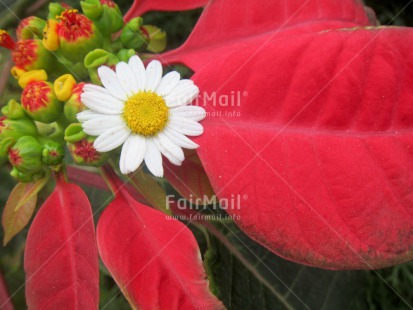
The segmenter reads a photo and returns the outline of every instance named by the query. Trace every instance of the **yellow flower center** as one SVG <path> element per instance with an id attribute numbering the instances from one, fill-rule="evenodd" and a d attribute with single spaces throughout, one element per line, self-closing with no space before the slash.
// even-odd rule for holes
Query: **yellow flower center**
<path id="1" fill-rule="evenodd" d="M 156 93 L 149 91 L 141 91 L 132 96 L 126 101 L 123 112 L 123 116 L 128 126 L 131 130 L 134 133 L 146 136 L 153 136 L 160 132 L 166 125 L 168 120 L 169 112 L 164 99 Z"/>

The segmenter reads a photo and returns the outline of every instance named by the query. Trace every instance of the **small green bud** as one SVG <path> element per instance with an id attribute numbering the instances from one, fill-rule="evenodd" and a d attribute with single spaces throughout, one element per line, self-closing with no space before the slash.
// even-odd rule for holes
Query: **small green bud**
<path id="1" fill-rule="evenodd" d="M 99 0 L 87 0 L 85 1 L 79 1 L 81 6 L 83 14 L 93 21 L 97 20 L 102 14 L 103 12 L 103 7 Z"/>
<path id="2" fill-rule="evenodd" d="M 24 111 L 20 104 L 16 101 L 12 99 L 11 99 L 6 106 L 1 109 L 1 112 L 10 119 L 15 120 L 20 119 L 25 117 Z"/>
<path id="3" fill-rule="evenodd" d="M 8 153 L 9 149 L 15 144 L 16 140 L 10 137 L 6 137 L 8 138 L 1 139 L 0 142 L 0 156 L 4 157 L 8 155 Z"/>
<path id="4" fill-rule="evenodd" d="M 71 8 L 67 5 L 64 5 L 60 3 L 55 2 L 51 2 L 49 5 L 49 10 L 48 19 L 56 19 L 56 17 L 61 15 L 66 9 L 70 9 Z"/>
<path id="5" fill-rule="evenodd" d="M 110 0 L 86 0 L 81 2 L 82 10 L 86 16 L 92 20 L 103 35 L 109 35 L 115 33 L 121 29 L 124 23 L 122 14 L 119 8 L 116 3 Z"/>
<path id="6" fill-rule="evenodd" d="M 149 34 L 146 30 L 142 28 L 143 23 L 143 19 L 140 17 L 135 17 L 127 23 L 122 31 L 120 38 L 122 43 L 125 48 L 129 49 L 133 49 L 137 50 L 143 47 L 146 47 L 150 40 Z"/>
<path id="7" fill-rule="evenodd" d="M 147 45 L 147 50 L 154 53 L 159 53 L 165 50 L 166 48 L 167 40 L 166 33 L 159 28 L 155 26 L 151 25 L 143 25 L 142 28 L 146 30 L 149 35 L 150 40 L 148 46 Z"/>
<path id="8" fill-rule="evenodd" d="M 10 173 L 11 176 L 20 182 L 25 183 L 29 183 L 33 181 L 33 173 L 29 173 L 21 172 L 15 167 L 13 167 Z"/>
<path id="9" fill-rule="evenodd" d="M 105 65 L 110 67 L 115 65 L 120 61 L 114 54 L 110 53 L 105 50 L 101 49 L 95 49 L 87 54 L 84 60 L 84 65 L 88 70 L 92 83 L 97 84 L 101 84 L 97 71 L 98 67 Z"/>
<path id="10" fill-rule="evenodd" d="M 65 133 L 64 140 L 67 142 L 71 143 L 75 143 L 80 141 L 86 138 L 87 136 L 83 131 L 82 125 L 79 123 L 72 123 L 66 128 Z"/>
<path id="11" fill-rule="evenodd" d="M 17 38 L 20 39 L 41 39 L 43 36 L 43 30 L 46 25 L 46 21 L 42 19 L 35 16 L 31 16 L 22 20 L 16 30 Z"/>
<path id="12" fill-rule="evenodd" d="M 135 50 L 131 49 L 121 49 L 117 54 L 117 56 L 119 60 L 124 62 L 128 62 L 131 57 L 137 54 Z"/>
<path id="13" fill-rule="evenodd" d="M 10 173 L 10 175 L 19 181 L 23 183 L 26 183 L 35 182 L 45 176 L 45 172 L 44 171 L 40 171 L 33 173 L 27 172 L 29 173 L 19 171 L 17 168 L 13 167 Z"/>
<path id="14" fill-rule="evenodd" d="M 96 150 L 93 145 L 94 141 L 95 141 L 96 137 L 92 137 L 88 137 L 75 143 L 67 143 L 68 148 L 71 155 L 75 163 L 79 165 L 86 165 L 98 167 L 104 165 L 107 161 L 108 157 L 108 153 L 101 153 Z"/>
<path id="15" fill-rule="evenodd" d="M 26 135 L 35 136 L 37 135 L 37 128 L 34 122 L 28 118 L 24 118 L 16 120 L 12 120 L 5 116 L 0 116 L 0 141 L 6 138 L 12 138 L 15 142 L 21 137 Z"/>
<path id="16" fill-rule="evenodd" d="M 24 136 L 19 138 L 15 145 L 9 149 L 8 153 L 9 161 L 15 168 L 21 172 L 28 173 L 36 172 L 42 169 L 43 164 L 41 160 L 42 156 L 42 147 L 39 143 L 34 137 L 28 136 Z"/>
<path id="17" fill-rule="evenodd" d="M 42 156 L 42 160 L 46 165 L 53 166 L 62 164 L 63 159 L 65 155 L 64 150 L 61 144 L 58 143 L 53 141 L 49 141 L 43 144 Z"/>
<path id="18" fill-rule="evenodd" d="M 83 83 L 76 84 L 73 88 L 71 97 L 67 100 L 64 106 L 64 113 L 65 117 L 70 121 L 68 122 L 74 123 L 78 122 L 76 115 L 81 112 L 86 109 L 86 108 L 82 102 L 81 103 L 80 97 L 83 92 L 83 86 L 86 84 L 82 82 Z"/>

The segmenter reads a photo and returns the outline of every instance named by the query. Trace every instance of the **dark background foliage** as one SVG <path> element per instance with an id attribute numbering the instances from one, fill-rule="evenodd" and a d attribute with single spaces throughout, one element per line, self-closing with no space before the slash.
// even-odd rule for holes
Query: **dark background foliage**
<path id="1" fill-rule="evenodd" d="M 200 243 L 204 256 L 208 273 L 210 277 L 212 290 L 216 293 L 229 309 L 284 309 L 289 306 L 299 309 L 413 309 L 413 263 L 408 263 L 377 271 L 349 271 L 339 272 L 322 270 L 298 265 L 279 258 L 251 240 L 232 224 L 227 225 L 215 224 L 215 234 L 207 233 L 191 226 Z M 26 229 L 5 248 L 0 249 L 0 270 L 6 278 L 16 309 L 25 309 L 24 288 L 23 257 Z M 145 23 L 156 25 L 166 30 L 168 35 L 168 49 L 175 48 L 184 42 L 202 11 L 202 9 L 181 13 L 153 12 L 144 16 Z M 374 9 L 381 25 L 413 26 L 413 1 L 401 0 L 365 0 L 366 5 Z M 2 0 L 0 4 L 0 29 L 12 29 L 17 26 L 18 21 L 26 16 L 34 14 L 45 17 L 48 0 Z M 130 308 L 102 264 L 101 269 L 101 308 L 118 310 Z M 19 98 L 19 89 L 14 80 L 8 78 L 8 69 L 9 53 L 2 50 L 0 57 L 0 106 L 4 105 L 10 98 Z M 14 182 L 8 175 L 8 168 L 0 162 L 0 213 Z M 85 187 L 95 209 L 108 202 L 109 197 L 108 193 Z M 131 0 L 117 0 L 123 14 L 131 5 Z M 77 8 L 79 3 L 74 0 L 64 1 Z M 225 242 L 229 242 L 233 246 L 229 248 Z M 2 240 L 2 230 L 0 236 Z"/>

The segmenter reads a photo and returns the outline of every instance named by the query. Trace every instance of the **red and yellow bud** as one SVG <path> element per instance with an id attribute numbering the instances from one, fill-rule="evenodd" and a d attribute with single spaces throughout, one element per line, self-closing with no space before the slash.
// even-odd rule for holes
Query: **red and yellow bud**
<path id="1" fill-rule="evenodd" d="M 12 50 L 15 48 L 15 44 L 16 44 L 12 37 L 9 35 L 7 31 L 3 30 L 0 29 L 0 46 L 1 46 L 10 50 Z"/>
<path id="2" fill-rule="evenodd" d="M 21 99 L 22 104 L 23 108 L 30 117 L 34 120 L 45 123 L 51 123 L 57 120 L 61 114 L 63 107 L 63 103 L 57 99 L 55 92 L 54 94 L 53 86 L 51 83 L 44 81 L 35 81 L 27 84 L 23 91 Z"/>
<path id="3" fill-rule="evenodd" d="M 105 164 L 108 158 L 108 153 L 101 153 L 96 150 L 93 145 L 94 141 L 95 141 L 96 137 L 88 137 L 80 141 L 73 143 L 67 143 L 68 148 L 71 155 L 75 163 L 79 165 L 86 165 L 93 166 L 97 167 Z"/>
<path id="4" fill-rule="evenodd" d="M 83 88 L 85 84 L 84 82 L 77 84 L 73 87 L 72 93 L 70 97 L 66 102 L 64 106 L 64 114 L 67 119 L 72 123 L 78 122 L 76 115 L 86 109 L 86 108 L 82 102 L 81 103 L 80 97 L 83 92 Z"/>
<path id="5" fill-rule="evenodd" d="M 86 0 L 80 2 L 82 9 L 83 13 L 94 22 L 100 31 L 104 35 L 109 35 L 117 32 L 122 29 L 124 23 L 122 15 L 119 8 L 116 3 L 110 0 Z"/>
<path id="6" fill-rule="evenodd" d="M 27 40 L 19 40 L 16 44 L 14 49 L 12 52 L 12 57 L 16 67 L 23 70 L 27 71 L 39 69 L 46 69 L 44 70 L 54 69 L 55 63 L 55 59 L 53 55 L 44 47 L 41 40 L 35 39 L 29 39 Z"/>
<path id="7" fill-rule="evenodd" d="M 61 54 L 70 61 L 78 62 L 82 61 L 88 52 L 102 46 L 103 44 L 103 40 L 102 36 L 92 21 L 82 14 L 79 14 L 77 10 L 66 10 L 58 17 L 57 32 L 59 38 Z"/>
<path id="8" fill-rule="evenodd" d="M 24 136 L 19 138 L 15 145 L 9 149 L 8 154 L 9 162 L 19 171 L 25 173 L 33 173 L 42 170 L 43 164 L 41 160 L 42 156 L 42 147 L 35 137 L 28 136 Z"/>
<path id="9" fill-rule="evenodd" d="M 19 40 L 24 39 L 34 39 L 39 38 L 40 40 L 43 36 L 43 30 L 46 25 L 46 21 L 42 19 L 35 16 L 31 16 L 22 20 L 16 30 L 16 35 Z"/>

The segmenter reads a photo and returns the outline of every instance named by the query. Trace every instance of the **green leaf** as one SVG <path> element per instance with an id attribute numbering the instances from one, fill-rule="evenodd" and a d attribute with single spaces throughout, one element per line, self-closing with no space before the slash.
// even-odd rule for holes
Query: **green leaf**
<path id="1" fill-rule="evenodd" d="M 231 222 L 225 225 L 208 226 L 209 233 L 209 247 L 204 258 L 212 290 L 228 309 L 255 309 L 259 310 L 270 309 L 347 309 L 362 308 L 367 273 L 362 271 L 333 271 L 320 269 L 292 263 L 277 256 L 247 237 Z"/>
<path id="2" fill-rule="evenodd" d="M 4 246 L 18 233 L 27 225 L 31 218 L 33 214 L 36 205 L 37 199 L 37 193 L 32 194 L 28 195 L 29 192 L 34 192 L 32 191 L 33 183 L 18 183 L 13 190 L 10 195 L 8 199 L 5 207 L 3 211 L 2 221 L 3 231 L 4 229 L 3 246 Z M 18 207 L 16 207 L 26 196 L 30 198 L 24 199 L 25 202 Z"/>
<path id="3" fill-rule="evenodd" d="M 44 177 L 33 183 L 29 183 L 25 184 L 26 186 L 25 192 L 23 194 L 18 200 L 14 210 L 16 213 L 20 208 L 20 207 L 32 200 L 35 196 L 37 200 L 37 195 L 44 187 L 47 183 L 50 177 L 50 172 L 48 172 Z"/>

